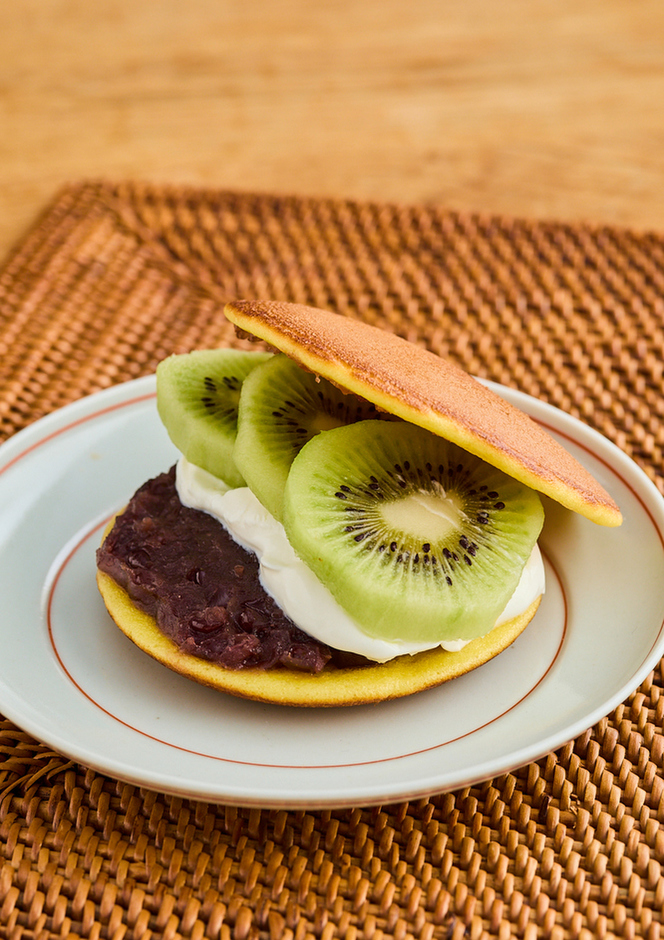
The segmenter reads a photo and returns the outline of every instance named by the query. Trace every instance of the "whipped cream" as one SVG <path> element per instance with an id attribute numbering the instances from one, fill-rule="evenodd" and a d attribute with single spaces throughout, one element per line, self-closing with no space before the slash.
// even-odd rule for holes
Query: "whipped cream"
<path id="1" fill-rule="evenodd" d="M 305 632 L 333 648 L 356 653 L 376 662 L 384 662 L 404 654 L 413 654 L 433 647 L 430 642 L 420 644 L 405 640 L 387 641 L 369 636 L 360 629 L 308 567 L 297 555 L 289 542 L 282 524 L 269 514 L 248 487 L 231 489 L 222 481 L 181 457 L 177 465 L 176 484 L 179 497 L 183 505 L 206 512 L 218 519 L 237 543 L 255 554 L 259 560 L 261 584 L 291 620 Z M 544 592 L 545 580 L 544 567 L 539 549 L 536 545 L 515 592 L 495 625 L 500 624 L 522 613 Z M 469 641 L 459 640 L 438 644 L 447 650 L 458 652 Z"/>

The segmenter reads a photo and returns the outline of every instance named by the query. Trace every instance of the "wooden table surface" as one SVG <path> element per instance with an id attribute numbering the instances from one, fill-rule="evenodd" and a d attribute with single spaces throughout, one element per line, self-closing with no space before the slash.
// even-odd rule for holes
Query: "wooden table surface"
<path id="1" fill-rule="evenodd" d="M 333 0 L 8 0 L 0 5 L 0 257 L 26 229 L 62 183 L 88 178 L 135 179 L 262 191 L 414 202 L 540 218 L 611 223 L 664 231 L 664 2 L 658 0 Z"/>

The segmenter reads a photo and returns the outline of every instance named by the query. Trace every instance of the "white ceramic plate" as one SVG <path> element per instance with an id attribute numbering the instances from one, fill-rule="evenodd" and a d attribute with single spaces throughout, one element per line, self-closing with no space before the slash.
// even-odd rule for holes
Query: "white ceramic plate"
<path id="1" fill-rule="evenodd" d="M 304 710 L 258 704 L 222 695 L 173 674 L 134 647 L 110 621 L 95 587 L 95 551 L 105 522 L 147 478 L 168 468 L 177 457 L 156 414 L 154 377 L 131 382 L 82 400 L 35 423 L 0 447 L 0 576 L 1 616 L 0 710 L 16 724 L 65 755 L 111 776 L 159 790 L 206 800 L 267 807 L 332 807 L 392 802 L 463 786 L 510 770 L 539 757 L 582 732 L 626 699 L 664 655 L 664 500 L 641 470 L 603 437 L 555 409 L 500 386 L 496 390 L 545 425 L 595 474 L 622 507 L 626 522 L 618 529 L 603 529 L 546 501 L 547 520 L 541 541 L 547 563 L 548 591 L 534 622 L 512 647 L 481 669 L 440 688 L 391 703 L 346 709 Z"/>

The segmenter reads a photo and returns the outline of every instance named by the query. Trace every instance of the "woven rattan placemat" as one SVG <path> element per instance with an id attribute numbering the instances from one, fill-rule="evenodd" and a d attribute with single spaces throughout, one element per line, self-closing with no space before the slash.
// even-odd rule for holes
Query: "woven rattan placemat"
<path id="1" fill-rule="evenodd" d="M 0 270 L 0 428 L 3 438 L 54 409 L 91 392 L 153 371 L 167 353 L 233 340 L 232 330 L 219 318 L 219 303 L 230 297 L 280 298 L 334 308 L 391 328 L 480 374 L 549 401 L 595 427 L 629 453 L 663 491 L 664 237 L 615 229 L 537 223 L 419 208 L 133 185 L 88 184 L 62 191 Z M 366 938 L 660 936 L 664 898 L 663 676 L 659 667 L 616 712 L 552 755 L 484 784 L 402 805 L 335 811 L 246 810 L 169 797 L 123 783 L 68 762 L 5 720 L 0 723 L 0 937 L 80 937 Z"/>

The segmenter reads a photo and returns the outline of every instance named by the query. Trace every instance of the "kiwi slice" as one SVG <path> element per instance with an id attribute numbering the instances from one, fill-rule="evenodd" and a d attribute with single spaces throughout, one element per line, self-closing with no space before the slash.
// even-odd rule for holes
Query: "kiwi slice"
<path id="1" fill-rule="evenodd" d="M 388 640 L 409 639 L 436 644 L 446 640 L 469 639 L 487 634 L 494 626 L 515 589 L 543 525 L 543 509 L 537 493 L 464 450 L 422 428 L 403 422 L 367 421 L 328 431 L 307 442 L 293 462 L 285 488 L 283 524 L 293 547 L 365 633 Z"/>
<path id="2" fill-rule="evenodd" d="M 350 393 L 343 392 L 330 382 L 307 371 L 283 354 L 277 354 L 254 371 L 245 381 L 240 398 L 237 436 L 233 454 L 236 465 L 254 494 L 274 517 L 281 521 L 285 483 L 293 460 L 305 444 L 320 432 L 370 418 L 378 418 L 379 413 L 374 405 Z"/>
<path id="3" fill-rule="evenodd" d="M 270 358 L 272 354 L 226 349 L 212 349 L 171 356 L 160 362 L 157 368 L 157 406 L 160 417 L 173 443 L 188 460 L 219 478 L 232 487 L 244 486 L 244 480 L 233 459 L 233 449 L 237 428 L 238 404 L 242 385 L 248 375 L 258 366 Z"/>

